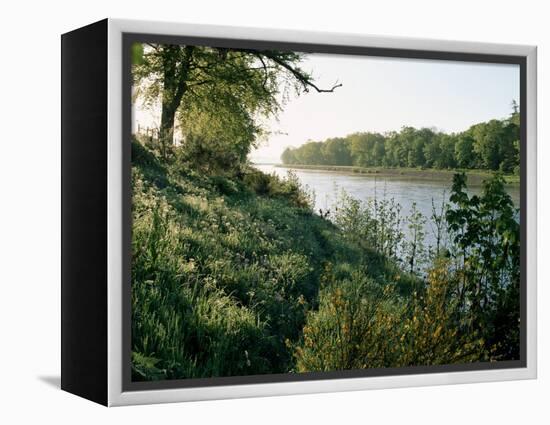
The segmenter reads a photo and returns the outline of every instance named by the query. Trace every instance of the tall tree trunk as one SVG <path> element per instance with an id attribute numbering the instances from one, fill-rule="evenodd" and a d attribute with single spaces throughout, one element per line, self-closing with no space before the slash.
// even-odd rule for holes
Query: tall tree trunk
<path id="1" fill-rule="evenodd" d="M 174 128 L 175 119 L 175 115 L 177 108 L 171 103 L 162 101 L 161 122 L 159 136 L 159 141 L 161 145 L 161 149 L 163 157 L 167 156 L 166 155 L 166 148 L 173 144 Z"/>
<path id="2" fill-rule="evenodd" d="M 159 139 L 164 156 L 166 147 L 173 144 L 175 121 L 175 115 L 187 90 L 187 84 L 194 47 L 190 46 L 183 47 L 172 45 L 168 45 L 163 48 L 162 56 L 163 74 L 163 85 Z"/>

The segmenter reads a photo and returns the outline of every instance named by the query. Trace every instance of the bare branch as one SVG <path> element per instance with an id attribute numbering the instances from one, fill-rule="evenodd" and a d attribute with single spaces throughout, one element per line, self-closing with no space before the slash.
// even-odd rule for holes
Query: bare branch
<path id="1" fill-rule="evenodd" d="M 198 81 L 191 84 L 188 84 L 188 87 L 194 87 L 209 84 L 215 83 L 215 80 L 201 80 L 203 81 Z"/>
<path id="2" fill-rule="evenodd" d="M 147 43 L 143 43 L 145 44 L 153 49 L 153 50 L 158 51 L 159 49 L 159 45 L 157 44 Z"/>
<path id="3" fill-rule="evenodd" d="M 263 67 L 264 73 L 264 80 L 262 84 L 264 91 L 268 91 L 266 89 L 268 78 L 268 74 L 267 65 L 262 57 L 260 55 L 259 59 L 261 62 Z"/>
<path id="4" fill-rule="evenodd" d="M 311 77 L 303 73 L 299 68 L 295 68 L 290 65 L 275 54 L 270 53 L 272 52 L 260 51 L 262 52 L 250 51 L 254 54 L 259 58 L 263 56 L 271 60 L 291 73 L 303 86 L 305 92 L 309 92 L 310 87 L 314 89 L 319 93 L 329 93 L 334 92 L 335 88 L 342 87 L 342 84 L 337 81 L 332 87 L 328 89 L 324 89 L 320 88 L 312 82 Z"/>

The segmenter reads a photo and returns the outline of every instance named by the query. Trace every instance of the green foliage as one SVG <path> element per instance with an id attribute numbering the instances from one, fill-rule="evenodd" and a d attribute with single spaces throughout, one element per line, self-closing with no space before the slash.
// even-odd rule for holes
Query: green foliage
<path id="1" fill-rule="evenodd" d="M 246 171 L 243 176 L 243 182 L 255 192 L 260 195 L 266 195 L 275 198 L 285 199 L 294 205 L 301 208 L 312 209 L 315 203 L 315 193 L 308 187 L 303 185 L 292 170 L 288 170 L 286 178 L 281 179 L 274 174 L 266 174 L 254 169 Z"/>
<path id="2" fill-rule="evenodd" d="M 356 133 L 347 137 L 349 142 L 351 159 L 354 165 L 361 166 L 373 166 L 382 162 L 384 155 L 384 138 L 381 134 L 375 133 Z"/>
<path id="3" fill-rule="evenodd" d="M 459 135 L 455 145 L 455 158 L 458 166 L 466 169 L 475 168 L 476 162 L 476 155 L 474 151 L 474 144 L 475 140 L 468 131 L 460 135 Z"/>
<path id="4" fill-rule="evenodd" d="M 136 44 L 131 51 L 135 96 L 148 104 L 162 106 L 158 140 L 137 135 L 132 145 L 132 374 L 135 381 L 382 367 L 429 365 L 519 358 L 519 216 L 505 190 L 501 174 L 485 182 L 481 196 L 467 196 L 465 175 L 455 175 L 449 204 L 433 211 L 438 243 L 436 248 L 428 251 L 424 243 L 426 218 L 414 206 L 408 217 L 401 216 L 401 207 L 385 195 L 361 202 L 342 192 L 336 211 L 319 216 L 313 213 L 314 195 L 292 172 L 285 179 L 259 172 L 247 163 L 247 154 L 268 133 L 262 125 L 264 117 L 275 116 L 292 93 L 333 91 L 317 88 L 310 74 L 299 67 L 303 56 L 298 53 L 176 45 Z M 519 173 L 519 108 L 514 102 L 510 118 L 480 123 L 459 134 L 445 134 L 431 129 L 406 127 L 386 134 L 359 133 L 287 149 L 282 156 L 283 163 L 366 167 L 481 168 Z M 172 145 L 175 132 L 180 136 L 177 145 Z"/>
<path id="5" fill-rule="evenodd" d="M 133 376 L 134 380 L 139 380 L 147 378 L 153 380 L 164 379 L 166 371 L 156 367 L 160 360 L 156 358 L 152 357 L 147 357 L 137 352 L 132 352 L 132 368 Z"/>
<path id="6" fill-rule="evenodd" d="M 421 273 L 426 262 L 428 253 L 426 244 L 425 243 L 425 235 L 426 219 L 418 209 L 415 202 L 413 202 L 410 213 L 407 219 L 408 237 L 404 238 L 403 243 L 403 252 L 405 262 L 410 273 Z"/>
<path id="7" fill-rule="evenodd" d="M 451 235 L 451 251 L 442 257 L 441 246 L 429 252 L 423 244 L 425 219 L 413 206 L 410 216 L 403 219 L 409 230 L 401 255 L 406 259 L 402 270 L 420 275 L 420 263 L 430 262 L 426 279 L 408 286 L 410 290 L 404 294 L 398 283 L 406 274 L 395 274 L 382 286 L 373 283 L 368 274 L 357 270 L 342 274 L 342 265 L 326 267 L 319 297 L 319 308 L 308 312 L 302 338 L 293 346 L 297 371 L 321 371 L 364 368 L 446 364 L 519 358 L 519 226 L 513 204 L 505 191 L 502 176 L 497 175 L 485 182 L 482 197 L 467 196 L 465 174 L 456 174 L 451 194 L 451 205 L 442 205 L 441 210 L 432 209 L 439 241 L 445 232 Z M 349 197 L 344 197 L 335 221 L 346 237 L 355 242 L 380 248 L 375 239 L 369 239 L 369 232 L 374 233 L 390 209 L 378 213 L 373 220 L 373 208 Z"/>
<path id="8" fill-rule="evenodd" d="M 371 367 L 389 367 L 393 364 L 391 343 L 401 325 L 398 321 L 401 311 L 395 300 L 390 285 L 384 288 L 368 279 L 364 273 L 355 272 L 340 280 L 328 266 L 323 277 L 323 288 L 321 288 L 319 309 L 309 312 L 303 331 L 303 338 L 295 348 L 296 368 L 297 372 L 314 371 L 330 371 L 348 369 L 361 369 Z"/>
<path id="9" fill-rule="evenodd" d="M 143 55 L 144 51 L 142 43 L 133 43 L 131 47 L 131 52 L 132 64 L 135 65 L 141 65 L 143 62 Z"/>
<path id="10" fill-rule="evenodd" d="M 328 219 L 312 213 L 312 198 L 292 172 L 285 180 L 242 166 L 240 173 L 211 175 L 199 172 L 179 157 L 163 159 L 160 151 L 135 141 L 132 147 L 133 230 L 132 237 L 132 371 L 134 381 L 363 368 L 443 364 L 519 358 L 519 227 L 512 203 L 504 191 L 502 177 L 498 175 L 486 183 L 481 196 L 467 196 L 465 175 L 456 175 L 451 194 L 451 204 L 433 212 L 439 217 L 440 232 L 451 235 L 449 251 L 428 251 L 423 247 L 424 217 L 414 208 L 408 217 L 401 216 L 400 207 L 385 196 L 362 203 L 342 192 L 338 209 Z M 410 234 L 405 242 L 404 228 Z"/>
<path id="11" fill-rule="evenodd" d="M 430 272 L 427 286 L 419 293 L 414 293 L 407 299 L 400 297 L 392 284 L 381 287 L 368 279 L 365 274 L 355 273 L 345 279 L 339 279 L 329 268 L 324 275 L 325 286 L 321 289 L 319 310 L 308 312 L 306 324 L 303 331 L 303 337 L 295 347 L 296 371 L 322 371 L 448 364 L 476 361 L 486 358 L 482 339 L 474 332 L 464 333 L 463 329 L 468 323 L 468 318 L 459 309 L 449 290 L 450 277 L 446 264 L 439 264 Z"/>
<path id="12" fill-rule="evenodd" d="M 418 129 L 410 127 L 403 127 L 400 132 L 390 132 L 383 135 L 376 133 L 355 133 L 342 138 L 333 138 L 320 142 L 310 141 L 297 148 L 287 148 L 280 157 L 284 165 L 331 165 L 369 167 L 396 167 L 450 169 L 454 168 L 499 170 L 508 174 L 517 171 L 519 164 L 519 113 L 516 105 L 514 111 L 509 118 L 502 120 L 492 120 L 486 123 L 477 124 L 462 133 L 447 134 L 426 128 Z"/>
<path id="13" fill-rule="evenodd" d="M 307 311 L 316 305 L 322 263 L 337 257 L 353 257 L 357 263 L 370 262 L 377 274 L 384 274 L 385 266 L 377 263 L 377 256 L 373 252 L 369 257 L 356 255 L 356 247 L 342 237 L 332 223 L 313 214 L 309 206 L 311 201 L 294 174 L 283 180 L 247 169 L 241 176 L 210 176 L 198 173 L 176 159 L 160 161 L 161 154 L 134 141 L 133 152 L 132 312 L 133 316 L 132 343 L 134 355 L 133 375 L 135 379 L 156 379 L 238 375 L 289 371 L 293 366 L 293 356 L 286 342 L 299 340 Z"/>
<path id="14" fill-rule="evenodd" d="M 471 329 L 472 319 L 471 313 L 460 306 L 457 299 L 451 291 L 456 278 L 450 270 L 448 260 L 437 259 L 428 274 L 427 284 L 419 293 L 414 293 L 407 305 L 406 311 L 401 320 L 403 326 L 398 335 L 397 350 L 399 354 L 396 364 L 400 366 L 427 365 L 462 363 L 489 360 L 489 355 L 480 332 Z"/>
<path id="15" fill-rule="evenodd" d="M 401 208 L 392 198 L 388 198 L 384 195 L 381 199 L 376 197 L 370 199 L 366 202 L 362 202 L 351 197 L 342 189 L 337 203 L 338 205 L 333 218 L 337 226 L 343 231 L 344 235 L 358 245 L 370 248 L 393 260 L 398 261 L 399 249 L 403 239 Z"/>
<path id="16" fill-rule="evenodd" d="M 506 357 L 511 355 L 516 358 L 519 354 L 519 299 L 520 269 L 520 238 L 519 211 L 515 209 L 512 201 L 504 189 L 504 179 L 499 173 L 484 183 L 482 196 L 468 196 L 466 192 L 466 178 L 464 174 L 457 174 L 454 179 L 450 201 L 454 204 L 447 209 L 446 218 L 455 248 L 453 255 L 456 261 L 455 272 L 461 276 L 460 284 L 456 289 L 461 307 L 471 309 L 475 317 L 473 327 L 483 333 L 489 347 L 493 348 L 495 357 Z"/>
<path id="17" fill-rule="evenodd" d="M 232 374 L 267 371 L 264 357 L 265 345 L 257 344 L 265 339 L 264 325 L 258 321 L 254 312 L 229 297 L 208 279 L 201 279 L 197 262 L 187 247 L 201 243 L 174 219 L 172 210 L 166 201 L 155 197 L 152 189 L 136 194 L 134 206 L 132 288 L 132 332 L 134 357 L 134 378 L 139 379 L 163 379 L 183 376 L 188 377 L 221 376 Z M 138 180 L 133 188 L 140 189 L 142 181 Z M 198 252 L 201 247 L 195 246 Z"/>
<path id="18" fill-rule="evenodd" d="M 500 150 L 499 143 L 503 136 L 503 126 L 501 122 L 496 120 L 491 120 L 489 122 L 477 125 L 472 128 L 472 132 L 474 139 L 474 153 L 479 156 L 483 168 L 494 170 L 498 170 L 500 161 Z"/>
<path id="19" fill-rule="evenodd" d="M 334 139 L 329 139 L 324 142 L 321 147 L 321 153 L 326 163 L 333 165 L 349 165 L 351 162 L 351 157 L 348 144 L 346 139 L 340 138 L 332 138 Z"/>
<path id="20" fill-rule="evenodd" d="M 211 171 L 226 170 L 243 164 L 249 151 L 267 133 L 262 124 L 263 118 L 277 115 L 291 93 L 298 95 L 311 89 L 321 92 L 330 92 L 341 85 L 336 85 L 329 89 L 322 89 L 316 86 L 311 74 L 299 67 L 304 55 L 295 52 L 268 50 L 235 49 L 186 45 L 156 44 L 152 43 L 142 44 L 137 43 L 132 46 L 132 73 L 134 85 L 134 96 L 149 106 L 160 105 L 159 144 L 164 158 L 170 153 L 176 134 L 186 158 L 195 160 Z"/>

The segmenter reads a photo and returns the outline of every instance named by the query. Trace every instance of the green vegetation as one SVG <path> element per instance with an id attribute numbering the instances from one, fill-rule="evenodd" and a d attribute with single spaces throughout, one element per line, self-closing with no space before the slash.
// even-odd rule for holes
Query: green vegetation
<path id="1" fill-rule="evenodd" d="M 278 113 L 289 93 L 331 92 L 341 84 L 322 90 L 299 66 L 302 56 L 296 53 L 150 44 L 132 47 L 135 98 L 150 104 L 158 102 L 161 113 L 157 139 L 136 132 L 132 144 L 132 379 L 151 380 L 442 364 L 519 359 L 519 215 L 505 191 L 503 175 L 488 173 L 480 196 L 467 195 L 465 174 L 454 174 L 449 204 L 432 207 L 436 246 L 426 244 L 426 219 L 415 207 L 406 213 L 391 197 L 360 202 L 342 191 L 336 210 L 318 215 L 313 212 L 314 195 L 290 172 L 285 180 L 253 169 L 245 158 L 264 133 L 260 118 Z M 427 130 L 406 129 L 390 135 L 357 134 L 285 152 L 287 163 L 397 167 L 480 168 L 508 173 L 517 167 L 517 109 L 509 120 L 480 124 L 459 135 L 447 135 Z M 176 131 L 181 138 L 174 144 Z"/>
<path id="2" fill-rule="evenodd" d="M 326 264 L 333 262 L 342 273 L 369 269 L 368 275 L 380 285 L 398 273 L 397 266 L 372 250 L 361 248 L 350 240 L 329 221 L 313 214 L 310 207 L 311 198 L 303 191 L 294 177 L 281 180 L 248 168 L 238 177 L 205 175 L 176 160 L 160 161 L 161 155 L 135 141 L 133 145 L 133 254 L 132 275 L 133 327 L 132 331 L 134 379 L 150 379 L 219 376 L 291 371 L 295 366 L 289 345 L 299 342 L 307 312 L 317 305 L 322 272 Z M 406 292 L 417 279 L 406 277 L 398 286 Z"/>
<path id="3" fill-rule="evenodd" d="M 166 150 L 174 143 L 175 128 L 179 127 L 186 145 L 186 154 L 213 167 L 225 169 L 245 160 L 250 150 L 267 131 L 260 123 L 258 118 L 275 115 L 281 108 L 290 93 L 300 94 L 314 90 L 320 93 L 330 93 L 342 85 L 336 84 L 329 88 L 321 88 L 316 85 L 311 75 L 299 67 L 303 54 L 285 51 L 218 48 L 187 45 L 147 44 L 135 43 L 132 49 L 132 72 L 136 97 L 140 98 L 149 105 L 159 101 L 161 105 L 160 111 L 159 142 L 162 154 L 166 157 Z"/>
<path id="4" fill-rule="evenodd" d="M 519 114 L 517 106 L 513 101 L 513 111 L 509 118 L 502 120 L 494 120 L 474 125 L 464 132 L 447 134 L 426 128 L 418 129 L 410 127 L 403 127 L 400 132 L 390 132 L 384 135 L 377 133 L 356 133 L 340 138 L 333 138 L 320 142 L 310 141 L 297 148 L 287 148 L 283 153 L 281 158 L 284 165 L 349 166 L 370 168 L 375 167 L 393 168 L 448 169 L 473 169 L 499 171 L 508 174 L 519 174 L 519 141 L 520 137 Z"/>
<path id="5" fill-rule="evenodd" d="M 400 208 L 391 199 L 374 200 L 364 204 L 342 193 L 341 207 L 331 220 L 312 213 L 312 197 L 291 173 L 284 181 L 244 166 L 238 174 L 207 175 L 176 155 L 163 160 L 161 152 L 136 141 L 133 145 L 132 341 L 133 380 L 146 380 L 419 365 L 510 359 L 519 356 L 519 238 L 513 208 L 499 175 L 487 183 L 483 196 L 469 198 L 464 192 L 465 176 L 456 175 L 451 201 L 443 219 L 452 237 L 452 244 L 433 251 L 424 245 L 419 212 L 401 217 Z M 417 232 L 415 239 L 405 238 L 404 232 Z M 417 264 L 422 260 L 427 266 L 427 276 Z"/>
<path id="6" fill-rule="evenodd" d="M 348 240 L 352 240 L 364 249 L 374 248 L 399 264 L 403 272 L 379 285 L 371 281 L 366 272 L 343 275 L 327 269 L 322 277 L 319 308 L 309 311 L 301 340 L 295 350 L 298 371 L 429 365 L 519 359 L 519 225 L 515 219 L 517 212 L 505 191 L 502 177 L 498 174 L 485 183 L 482 195 L 469 197 L 465 192 L 465 174 L 457 174 L 454 179 L 449 206 L 444 204 L 439 211 L 434 207 L 434 222 L 439 224 L 437 231 L 437 246 L 426 249 L 422 224 L 425 219 L 414 208 L 408 217 L 403 218 L 410 235 L 404 240 L 398 225 L 399 209 L 392 202 L 371 200 L 365 206 L 355 200 L 344 202 L 336 221 Z M 413 290 L 400 295 L 395 290 L 407 271 L 409 277 L 417 275 L 421 281 L 406 287 Z M 427 276 L 418 267 L 419 260 L 427 263 Z M 402 250 L 396 251 L 400 240 L 404 242 Z M 370 239 L 373 232 L 379 236 Z"/>

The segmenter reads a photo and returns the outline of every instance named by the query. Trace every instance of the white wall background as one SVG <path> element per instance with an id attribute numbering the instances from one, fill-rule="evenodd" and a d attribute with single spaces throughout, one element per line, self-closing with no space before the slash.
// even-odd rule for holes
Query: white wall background
<path id="1" fill-rule="evenodd" d="M 464 0 L 455 2 L 414 0 L 368 2 L 345 0 L 325 2 L 320 1 L 274 0 L 268 1 L 222 0 L 42 1 L 5 1 L 1 3 L 0 72 L 0 289 L 0 423 L 154 424 L 173 423 L 335 424 L 372 423 L 472 424 L 476 423 L 529 424 L 549 423 L 550 366 L 549 339 L 550 296 L 546 284 L 550 274 L 548 267 L 548 224 L 550 175 L 547 139 L 550 135 L 548 87 L 550 83 L 550 40 L 544 1 Z M 539 45 L 539 360 L 539 380 L 532 381 L 375 391 L 107 409 L 58 390 L 60 343 L 60 34 L 105 17 L 111 17 L 391 35 Z"/>

